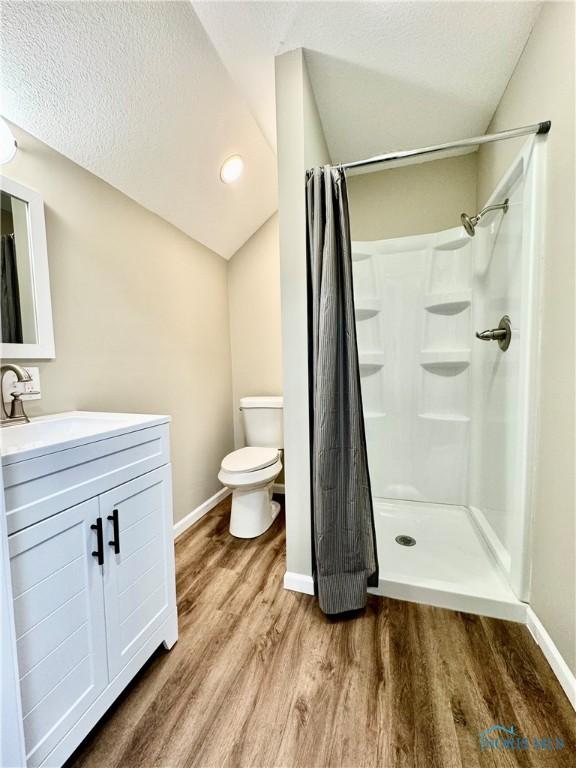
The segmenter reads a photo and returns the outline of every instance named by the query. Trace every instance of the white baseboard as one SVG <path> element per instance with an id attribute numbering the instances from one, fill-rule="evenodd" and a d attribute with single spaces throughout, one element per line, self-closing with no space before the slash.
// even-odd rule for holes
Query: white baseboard
<path id="1" fill-rule="evenodd" d="M 576 710 L 576 677 L 572 672 L 564 660 L 555 644 L 543 625 L 531 607 L 527 608 L 527 626 L 535 641 L 540 648 L 563 689 L 573 708 Z"/>
<path id="2" fill-rule="evenodd" d="M 312 576 L 310 576 L 293 572 L 285 572 L 284 579 L 284 588 L 288 590 L 294 591 L 310 595 L 314 595 L 314 584 Z"/>
<path id="3" fill-rule="evenodd" d="M 285 485 L 282 483 L 275 483 L 273 486 L 273 492 L 279 494 L 285 494 Z"/>
<path id="4" fill-rule="evenodd" d="M 223 488 L 216 493 L 179 521 L 173 525 L 173 534 L 175 539 L 191 526 L 199 520 L 232 492 L 227 488 Z"/>

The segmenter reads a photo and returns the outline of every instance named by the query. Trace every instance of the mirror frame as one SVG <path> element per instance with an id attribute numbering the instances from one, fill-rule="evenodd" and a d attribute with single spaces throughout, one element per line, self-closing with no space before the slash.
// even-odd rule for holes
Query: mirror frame
<path id="1" fill-rule="evenodd" d="M 0 358 L 5 359 L 55 359 L 55 349 L 50 288 L 44 208 L 44 200 L 40 194 L 11 179 L 0 176 L 0 190 L 27 203 L 27 215 L 33 284 L 34 304 L 36 317 L 37 339 L 36 343 L 26 343 L 20 344 L 0 342 Z"/>

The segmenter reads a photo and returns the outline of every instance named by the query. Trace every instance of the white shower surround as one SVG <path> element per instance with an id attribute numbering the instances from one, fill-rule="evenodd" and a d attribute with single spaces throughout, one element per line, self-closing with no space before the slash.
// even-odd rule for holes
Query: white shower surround
<path id="1" fill-rule="evenodd" d="M 380 564 L 379 594 L 515 620 L 524 620 L 529 591 L 529 545 L 532 466 L 535 438 L 542 211 L 539 195 L 543 148 L 542 138 L 530 138 L 487 203 L 511 199 L 507 215 L 493 214 L 482 221 L 471 240 L 460 227 L 433 234 L 353 244 L 356 310 L 364 408 Z M 513 336 L 509 351 L 502 353 L 496 343 L 476 340 L 473 331 L 496 326 L 504 313 L 512 318 Z M 401 532 L 417 538 L 417 547 L 403 548 L 393 540 Z"/>
<path id="2" fill-rule="evenodd" d="M 452 504 L 466 504 L 469 431 L 469 402 L 472 254 L 472 240 L 459 228 L 437 233 L 378 241 L 353 243 L 354 274 L 359 355 L 372 488 L 374 497 Z M 365 308 L 377 306 L 371 313 Z"/>

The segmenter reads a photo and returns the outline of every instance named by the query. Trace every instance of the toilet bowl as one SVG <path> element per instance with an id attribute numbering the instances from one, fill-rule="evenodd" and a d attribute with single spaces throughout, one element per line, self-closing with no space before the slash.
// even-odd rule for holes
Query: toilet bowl
<path id="1" fill-rule="evenodd" d="M 233 452 L 224 458 L 218 477 L 221 483 L 232 490 L 232 503 L 230 523 L 230 533 L 239 538 L 254 538 L 265 532 L 272 524 L 280 509 L 280 505 L 272 499 L 273 485 L 282 468 L 279 450 L 271 448 L 247 447 Z"/>
<path id="2" fill-rule="evenodd" d="M 230 523 L 230 533 L 237 538 L 254 538 L 261 535 L 271 526 L 279 512 L 281 506 L 272 499 L 274 482 L 282 470 L 281 450 L 283 442 L 282 415 L 282 397 L 251 397 L 241 398 L 240 403 L 248 446 L 232 452 L 223 458 L 218 478 L 221 483 L 232 490 L 232 501 Z"/>

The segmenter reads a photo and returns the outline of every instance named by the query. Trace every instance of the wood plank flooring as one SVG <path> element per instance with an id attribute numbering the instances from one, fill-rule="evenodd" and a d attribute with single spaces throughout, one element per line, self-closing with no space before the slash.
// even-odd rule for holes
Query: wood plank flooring
<path id="1" fill-rule="evenodd" d="M 470 768 L 490 766 L 576 766 L 576 716 L 535 642 L 522 625 L 381 598 L 371 598 L 364 613 L 350 620 L 329 620 L 319 611 L 315 598 L 283 590 L 285 526 L 281 515 L 266 535 L 252 542 L 235 539 L 228 534 L 229 498 L 178 539 L 176 551 L 180 638 L 171 652 L 159 651 L 69 761 L 69 766 L 103 768 L 199 767 L 204 768 Z M 529 738 L 561 737 L 566 745 L 562 750 L 480 750 L 479 733 L 494 724 L 515 725 L 516 733 Z"/>

